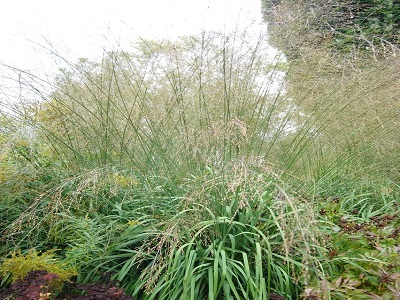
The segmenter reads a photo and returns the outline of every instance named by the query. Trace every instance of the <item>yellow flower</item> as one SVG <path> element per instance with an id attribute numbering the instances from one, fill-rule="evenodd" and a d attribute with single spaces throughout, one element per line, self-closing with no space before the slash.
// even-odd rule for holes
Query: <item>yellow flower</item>
<path id="1" fill-rule="evenodd" d="M 116 184 L 120 186 L 120 187 L 127 188 L 138 184 L 138 182 L 134 177 L 130 176 L 125 176 L 118 174 L 113 174 L 113 178 Z"/>
<path id="2" fill-rule="evenodd" d="M 136 220 L 130 220 L 126 223 L 129 225 L 133 226 L 139 224 L 140 224 L 140 222 Z"/>

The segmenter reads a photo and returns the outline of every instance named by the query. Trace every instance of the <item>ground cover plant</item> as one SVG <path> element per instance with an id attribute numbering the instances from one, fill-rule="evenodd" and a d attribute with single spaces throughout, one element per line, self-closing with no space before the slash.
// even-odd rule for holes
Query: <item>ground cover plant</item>
<path id="1" fill-rule="evenodd" d="M 232 34 L 206 33 L 172 42 L 141 40 L 130 52 L 119 50 L 105 52 L 102 60 L 70 62 L 55 53 L 62 67 L 55 81 L 44 80 L 23 71 L 18 84 L 31 91 L 21 104 L 8 105 L 9 113 L 2 115 L 0 169 L 0 251 L 2 258 L 2 292 L 28 294 L 20 287 L 32 286 L 33 299 L 129 299 L 341 299 L 398 299 L 400 265 L 398 258 L 399 244 L 398 111 L 393 101 L 397 96 L 399 79 L 394 72 L 388 77 L 374 79 L 381 65 L 364 72 L 345 74 L 343 66 L 340 80 L 326 66 L 326 56 L 316 54 L 313 61 L 302 52 L 301 57 L 313 72 L 299 75 L 300 60 L 288 60 L 278 55 L 272 59 L 268 53 L 267 36 L 236 32 Z M 53 288 L 46 280 L 60 278 L 60 274 L 42 264 L 33 264 L 50 253 L 57 264 L 70 271 L 70 284 L 65 277 L 63 287 Z M 18 258 L 30 261 L 30 273 L 20 275 L 7 263 Z M 371 102 L 386 104 L 373 110 Z M 284 72 L 288 81 L 276 81 Z M 22 72 L 8 66 L 8 72 Z M 10 282 L 10 278 L 18 278 L 18 284 Z M 37 286 L 50 287 L 46 291 Z"/>

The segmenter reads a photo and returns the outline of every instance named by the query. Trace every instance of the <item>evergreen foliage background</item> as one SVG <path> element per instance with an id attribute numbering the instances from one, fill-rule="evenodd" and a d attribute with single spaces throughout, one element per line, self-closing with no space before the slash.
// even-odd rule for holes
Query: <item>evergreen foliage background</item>
<path id="1" fill-rule="evenodd" d="M 366 49 L 371 49 L 378 45 L 389 48 L 398 48 L 400 43 L 400 2 L 395 0 L 330 0 L 326 1 L 316 0 L 297 1 L 289 0 L 262 0 L 262 8 L 265 19 L 269 22 L 281 24 L 288 20 L 278 20 L 277 17 L 283 17 L 279 12 L 284 7 L 296 5 L 298 9 L 302 10 L 306 21 L 306 26 L 310 29 L 317 32 L 325 41 L 329 39 L 330 45 L 347 53 L 355 46 Z"/>

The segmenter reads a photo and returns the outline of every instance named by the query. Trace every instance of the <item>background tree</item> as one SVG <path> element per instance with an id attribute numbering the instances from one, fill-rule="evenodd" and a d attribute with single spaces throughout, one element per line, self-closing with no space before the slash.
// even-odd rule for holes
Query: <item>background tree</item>
<path id="1" fill-rule="evenodd" d="M 362 143 L 364 150 L 358 149 L 353 154 L 363 156 L 364 164 L 383 170 L 398 178 L 399 174 L 392 166 L 399 164 L 399 155 L 395 149 L 400 145 L 398 125 L 400 121 L 399 115 L 400 83 L 398 54 L 399 30 L 399 4 L 394 1 L 326 1 L 311 0 L 301 1 L 263 1 L 263 11 L 270 30 L 271 42 L 286 53 L 290 64 L 287 73 L 287 92 L 302 112 L 309 116 L 315 116 L 312 130 L 319 128 L 318 140 L 332 149 L 339 149 Z M 348 130 L 341 129 L 345 123 Z M 328 118 L 320 118 L 321 113 Z M 369 145 L 369 151 L 363 146 Z"/>

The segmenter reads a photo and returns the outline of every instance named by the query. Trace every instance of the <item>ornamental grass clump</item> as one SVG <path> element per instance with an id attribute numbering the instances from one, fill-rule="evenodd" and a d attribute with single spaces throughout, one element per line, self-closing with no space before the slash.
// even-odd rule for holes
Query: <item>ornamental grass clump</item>
<path id="1" fill-rule="evenodd" d="M 176 214 L 168 218 L 140 221 L 132 223 L 115 243 L 112 251 L 106 263 L 91 271 L 94 274 L 108 268 L 117 273 L 116 277 L 130 294 L 143 299 L 181 299 L 183 294 L 188 299 L 219 299 L 225 297 L 236 299 L 267 299 L 274 292 L 289 298 L 299 293 L 304 282 L 324 273 L 317 260 L 321 258 L 318 233 L 315 227 L 315 219 L 308 203 L 287 193 L 281 183 L 277 174 L 253 172 L 253 167 L 241 161 L 227 168 L 226 173 L 210 172 L 201 178 L 193 176 L 187 192 L 180 202 L 180 208 Z"/>
<path id="2" fill-rule="evenodd" d="M 344 256 L 331 259 L 333 241 L 327 238 L 347 224 L 338 221 L 342 206 L 327 211 L 329 219 L 323 219 L 319 213 L 325 200 L 353 193 L 354 208 L 372 211 L 372 202 L 383 208 L 387 197 L 355 200 L 366 193 L 362 189 L 398 188 L 388 166 L 397 164 L 395 150 L 398 118 L 379 109 L 371 114 L 354 113 L 364 96 L 373 97 L 382 84 L 366 88 L 360 76 L 356 84 L 340 85 L 337 80 L 324 89 L 323 81 L 314 77 L 314 87 L 306 76 L 299 75 L 296 63 L 286 63 L 283 57 L 270 58 L 267 36 L 236 32 L 232 34 L 206 33 L 196 36 L 184 37 L 174 42 L 142 40 L 129 51 L 108 51 L 100 61 L 82 59 L 74 64 L 58 56 L 63 65 L 55 81 L 41 81 L 31 74 L 21 71 L 20 86 L 31 89 L 41 100 L 15 105 L 15 120 L 27 125 L 35 135 L 34 143 L 7 148 L 1 153 L 2 199 L 7 199 L 7 205 L 2 203 L 1 253 L 6 254 L 20 248 L 59 249 L 66 265 L 78 269 L 78 283 L 92 283 L 99 279 L 99 274 L 111 272 L 128 294 L 140 299 L 256 299 L 280 298 L 298 299 L 302 293 L 310 298 L 316 293 L 330 294 L 328 286 L 337 274 L 334 266 L 351 262 L 358 269 L 361 259 Z M 38 180 L 23 180 L 27 185 L 16 183 L 25 170 L 41 175 Z M 298 85 L 286 85 L 285 77 L 298 79 Z M 386 160 L 385 154 L 390 154 L 391 161 Z M 295 89 L 303 83 L 305 89 Z M 336 235 L 339 242 L 343 235 Z"/>

